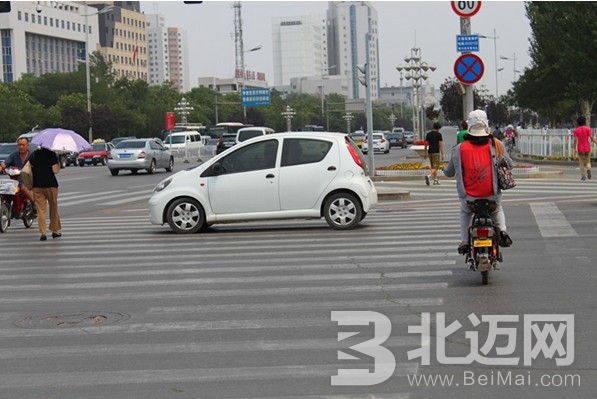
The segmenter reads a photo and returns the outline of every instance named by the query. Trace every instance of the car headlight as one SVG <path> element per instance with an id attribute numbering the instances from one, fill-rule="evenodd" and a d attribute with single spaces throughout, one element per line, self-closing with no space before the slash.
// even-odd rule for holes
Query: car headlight
<path id="1" fill-rule="evenodd" d="M 159 183 L 154 189 L 153 191 L 155 192 L 159 192 L 163 190 L 172 182 L 172 178 L 168 178 Z"/>

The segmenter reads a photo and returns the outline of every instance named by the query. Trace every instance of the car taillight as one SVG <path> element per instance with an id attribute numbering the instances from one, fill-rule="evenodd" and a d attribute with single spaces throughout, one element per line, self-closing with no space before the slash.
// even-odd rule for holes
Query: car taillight
<path id="1" fill-rule="evenodd" d="M 383 138 L 381 138 L 380 141 L 382 143 L 384 143 L 386 140 Z"/>
<path id="2" fill-rule="evenodd" d="M 358 152 L 359 150 L 354 147 L 351 143 L 347 142 L 345 143 L 350 154 L 354 162 L 360 167 L 364 170 L 365 170 L 365 166 L 363 164 Z"/>
<path id="3" fill-rule="evenodd" d="M 143 151 L 141 151 L 138 155 L 138 157 L 136 158 L 141 159 L 146 157 L 146 153 Z"/>

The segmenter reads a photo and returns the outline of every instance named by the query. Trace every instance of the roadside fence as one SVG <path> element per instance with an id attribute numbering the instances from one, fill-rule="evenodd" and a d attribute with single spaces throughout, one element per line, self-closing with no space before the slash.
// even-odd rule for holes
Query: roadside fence
<path id="1" fill-rule="evenodd" d="M 516 147 L 522 155 L 544 156 L 569 158 L 576 157 L 573 153 L 574 147 L 574 141 L 573 130 L 569 129 L 518 129 L 519 136 L 516 141 Z M 591 157 L 597 157 L 597 146 L 592 146 Z M 597 131 L 597 129 L 592 129 L 594 137 Z"/>

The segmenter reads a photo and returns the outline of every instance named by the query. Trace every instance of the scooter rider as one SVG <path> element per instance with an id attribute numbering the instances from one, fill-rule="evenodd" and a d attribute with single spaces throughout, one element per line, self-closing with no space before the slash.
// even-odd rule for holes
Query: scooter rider
<path id="1" fill-rule="evenodd" d="M 11 167 L 15 167 L 21 170 L 28 160 L 31 154 L 29 151 L 29 142 L 27 138 L 24 137 L 17 140 L 17 151 L 9 155 L 5 162 L 0 163 L 0 172 L 2 172 L 7 168 Z M 26 187 L 22 184 L 22 180 L 19 176 L 19 181 L 21 184 L 21 188 L 22 192 L 29 200 L 32 205 L 34 213 L 36 213 L 36 209 L 34 197 L 32 192 Z"/>
<path id="2" fill-rule="evenodd" d="M 443 173 L 449 177 L 456 176 L 458 194 L 460 201 L 460 226 L 461 242 L 458 248 L 459 253 L 464 254 L 468 252 L 468 230 L 473 216 L 467 202 L 475 199 L 484 198 L 496 201 L 497 207 L 491 214 L 493 221 L 500 230 L 499 245 L 506 248 L 512 245 L 512 240 L 506 232 L 506 220 L 501 204 L 501 190 L 498 185 L 496 168 L 493 158 L 495 151 L 494 145 L 500 146 L 510 167 L 512 166 L 512 161 L 506 152 L 503 143 L 499 140 L 495 140 L 489 131 L 488 119 L 486 113 L 481 110 L 475 110 L 468 114 L 469 133 L 465 136 L 465 142 L 454 147 L 450 161 Z"/>

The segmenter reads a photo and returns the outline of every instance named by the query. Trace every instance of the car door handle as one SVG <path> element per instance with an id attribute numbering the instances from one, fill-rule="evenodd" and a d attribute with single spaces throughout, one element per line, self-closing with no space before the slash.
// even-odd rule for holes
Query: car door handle
<path id="1" fill-rule="evenodd" d="M 334 171 L 338 169 L 334 166 L 331 166 L 326 170 L 330 171 Z"/>
<path id="2" fill-rule="evenodd" d="M 275 178 L 275 175 L 270 173 L 271 174 L 267 174 L 266 177 L 267 179 L 271 179 Z"/>

